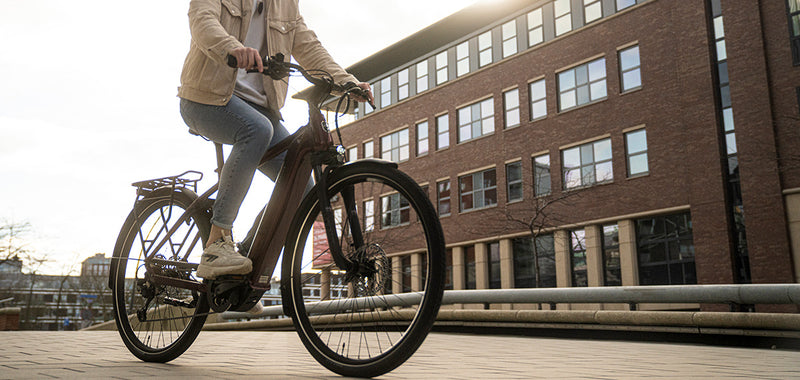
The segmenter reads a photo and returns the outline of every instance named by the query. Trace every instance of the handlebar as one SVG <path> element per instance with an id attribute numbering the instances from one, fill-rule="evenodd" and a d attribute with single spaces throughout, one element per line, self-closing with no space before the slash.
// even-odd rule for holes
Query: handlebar
<path id="1" fill-rule="evenodd" d="M 270 76 L 274 80 L 280 80 L 286 78 L 293 72 L 299 72 L 302 76 L 316 87 L 321 87 L 325 89 L 328 94 L 335 92 L 343 93 L 346 95 L 352 93 L 365 99 L 369 99 L 368 92 L 351 81 L 343 85 L 336 84 L 329 73 L 323 72 L 324 76 L 315 76 L 299 65 L 290 62 L 286 62 L 283 54 L 279 53 L 272 57 L 262 57 L 264 70 L 262 74 Z M 227 65 L 232 68 L 238 68 L 238 62 L 235 56 L 227 55 Z M 374 109 L 376 108 L 373 102 L 367 100 L 368 104 Z M 250 73 L 259 71 L 250 69 L 246 71 Z"/>

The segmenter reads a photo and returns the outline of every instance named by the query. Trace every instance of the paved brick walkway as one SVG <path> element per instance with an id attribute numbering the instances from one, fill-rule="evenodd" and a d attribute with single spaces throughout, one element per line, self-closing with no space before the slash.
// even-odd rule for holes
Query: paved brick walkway
<path id="1" fill-rule="evenodd" d="M 388 379 L 546 379 L 561 378 L 584 379 L 625 379 L 629 378 L 668 379 L 703 378 L 800 379 L 800 351 L 705 346 L 701 345 L 610 341 L 434 333 L 430 335 L 419 351 L 405 365 L 382 377 Z M 294 332 L 202 332 L 192 347 L 181 357 L 168 364 L 152 364 L 139 361 L 129 354 L 116 332 L 99 332 L 0 332 L 0 379 L 91 378 L 139 379 L 150 377 L 173 379 L 223 378 L 230 379 L 257 378 L 342 379 L 316 363 L 307 353 Z"/>

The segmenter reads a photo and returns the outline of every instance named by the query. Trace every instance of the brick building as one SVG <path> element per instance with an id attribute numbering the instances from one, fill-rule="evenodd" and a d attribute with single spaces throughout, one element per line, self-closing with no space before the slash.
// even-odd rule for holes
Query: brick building
<path id="1" fill-rule="evenodd" d="M 350 157 L 394 160 L 425 188 L 440 214 L 448 249 L 448 285 L 449 289 L 731 283 L 791 283 L 800 281 L 800 62 L 800 0 L 509 0 L 477 3 L 426 28 L 348 68 L 350 72 L 373 85 L 377 109 L 357 108 L 355 121 L 341 128 Z M 410 289 L 405 282 L 421 272 L 416 260 L 398 256 L 393 259 L 394 292 Z M 677 308 L 694 308 L 698 305 L 673 305 Z"/>

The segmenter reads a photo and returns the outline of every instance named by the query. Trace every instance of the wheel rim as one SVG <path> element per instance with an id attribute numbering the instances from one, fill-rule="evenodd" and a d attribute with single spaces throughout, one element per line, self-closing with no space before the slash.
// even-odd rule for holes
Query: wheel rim
<path id="1" fill-rule="evenodd" d="M 429 280 L 428 273 L 439 273 L 438 267 L 431 265 L 431 254 L 437 244 L 425 238 L 433 227 L 418 217 L 419 210 L 425 206 L 416 195 L 409 194 L 401 185 L 388 177 L 373 174 L 351 176 L 329 186 L 336 194 L 347 186 L 354 186 L 358 218 L 366 241 L 363 249 L 344 248 L 348 257 L 359 256 L 366 269 L 357 273 L 349 273 L 332 268 L 329 275 L 332 281 L 329 300 L 313 303 L 324 296 L 313 289 L 324 276 L 319 266 L 314 267 L 313 260 L 322 261 L 325 252 L 315 252 L 310 259 L 300 260 L 296 251 L 294 257 L 295 273 L 302 273 L 292 279 L 294 307 L 298 310 L 301 332 L 312 344 L 319 354 L 335 362 L 352 367 L 374 365 L 399 350 L 409 338 L 409 333 L 417 328 L 425 313 L 435 313 L 439 306 L 432 308 L 429 304 L 435 296 L 424 290 L 430 289 L 433 276 Z M 335 210 L 343 208 L 343 196 L 331 197 L 340 232 L 349 228 L 348 220 Z M 319 207 L 315 204 L 304 222 L 301 238 L 307 235 L 319 212 Z M 350 247 L 353 238 L 342 233 L 342 247 Z M 374 222 L 368 222 L 370 216 L 374 217 Z"/>
<path id="2" fill-rule="evenodd" d="M 194 314 L 207 312 L 208 306 L 201 294 L 184 289 L 155 285 L 149 280 L 154 271 L 147 271 L 143 260 L 155 249 L 157 244 L 175 224 L 183 213 L 185 206 L 167 198 L 146 205 L 130 230 L 115 273 L 116 290 L 114 296 L 115 316 L 127 342 L 144 353 L 159 353 L 167 351 L 181 340 L 196 318 Z M 169 241 L 159 250 L 157 257 L 164 260 L 180 261 L 197 264 L 201 256 L 204 239 L 201 226 L 195 218 L 191 218 L 180 225 Z M 158 274 L 185 279 L 194 279 L 194 270 L 167 265 L 156 267 Z"/>

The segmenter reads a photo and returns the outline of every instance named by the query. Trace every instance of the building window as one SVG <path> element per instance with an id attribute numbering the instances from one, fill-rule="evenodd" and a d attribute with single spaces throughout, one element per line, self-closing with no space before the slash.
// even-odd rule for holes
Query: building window
<path id="1" fill-rule="evenodd" d="M 380 81 L 380 107 L 385 108 L 391 105 L 391 77 L 386 77 Z"/>
<path id="2" fill-rule="evenodd" d="M 424 121 L 416 125 L 417 145 L 417 156 L 427 155 L 429 148 L 429 141 L 428 122 Z"/>
<path id="3" fill-rule="evenodd" d="M 575 107 L 602 99 L 607 96 L 606 79 L 605 58 L 601 58 L 578 66 L 562 72 L 558 73 L 559 99 L 559 110 L 564 111 Z"/>
<path id="4" fill-rule="evenodd" d="M 445 254 L 445 283 L 444 290 L 453 290 L 453 270 L 452 253 L 452 249 L 447 248 Z"/>
<path id="5" fill-rule="evenodd" d="M 533 11 L 532 11 L 527 14 L 528 38 L 528 42 L 529 48 L 543 42 L 544 41 L 543 24 L 542 8 L 539 8 Z"/>
<path id="6" fill-rule="evenodd" d="M 506 165 L 506 174 L 507 192 L 508 202 L 522 201 L 523 197 L 522 165 L 520 161 L 512 163 Z"/>
<path id="7" fill-rule="evenodd" d="M 619 229 L 617 224 L 603 226 L 602 245 L 604 277 L 604 286 L 622 286 L 619 243 Z"/>
<path id="8" fill-rule="evenodd" d="M 468 246 L 464 248 L 465 261 L 464 259 L 464 267 L 465 289 L 476 289 L 476 267 L 475 250 L 474 246 Z"/>
<path id="9" fill-rule="evenodd" d="M 562 155 L 564 186 L 565 189 L 572 189 L 582 187 L 590 186 L 601 183 L 609 182 L 613 180 L 611 139 L 604 139 L 563 150 Z"/>
<path id="10" fill-rule="evenodd" d="M 437 85 L 441 84 L 445 82 L 449 79 L 448 74 L 448 52 L 444 51 L 435 56 L 436 72 L 436 83 Z"/>
<path id="11" fill-rule="evenodd" d="M 409 292 L 412 290 L 411 285 L 412 274 L 411 261 L 411 255 L 406 255 L 401 258 L 402 280 L 402 292 Z"/>
<path id="12" fill-rule="evenodd" d="M 517 53 L 517 39 L 516 20 L 512 20 L 502 25 L 501 29 L 503 42 L 502 43 L 502 48 L 503 58 L 508 57 Z"/>
<path id="13" fill-rule="evenodd" d="M 423 61 L 416 64 L 416 93 L 421 93 L 427 90 L 429 81 L 428 70 L 428 61 Z"/>
<path id="14" fill-rule="evenodd" d="M 555 28 L 556 36 L 559 36 L 572 30 L 572 24 L 571 11 L 570 0 L 557 0 L 554 2 Z"/>
<path id="15" fill-rule="evenodd" d="M 450 201 L 451 197 L 450 182 L 449 180 L 445 180 L 437 182 L 437 200 L 438 210 L 439 216 L 445 216 L 450 215 L 451 206 Z"/>
<path id="16" fill-rule="evenodd" d="M 790 38 L 792 49 L 794 65 L 800 65 L 800 0 L 788 0 L 788 14 L 791 31 Z"/>
<path id="17" fill-rule="evenodd" d="M 408 201 L 398 193 L 394 193 L 386 196 L 381 196 L 381 210 L 382 214 L 381 223 L 381 228 L 386 228 L 399 226 L 407 224 L 410 222 L 410 207 Z"/>
<path id="18" fill-rule="evenodd" d="M 459 130 L 458 139 L 459 143 L 477 138 L 494 132 L 494 110 L 493 97 L 465 107 L 458 110 L 458 120 Z"/>
<path id="19" fill-rule="evenodd" d="M 514 260 L 514 288 L 521 288 L 550 287 L 556 287 L 556 273 L 554 240 L 552 234 L 537 236 L 535 240 L 530 237 L 513 239 L 512 244 L 512 249 Z"/>
<path id="20" fill-rule="evenodd" d="M 479 66 L 482 67 L 489 64 L 493 62 L 492 41 L 492 31 L 490 30 L 478 36 L 479 62 Z"/>
<path id="21" fill-rule="evenodd" d="M 642 86 L 641 75 L 641 68 L 639 52 L 639 47 L 638 45 L 620 51 L 619 54 L 621 86 L 622 93 L 630 90 L 639 88 Z"/>
<path id="22" fill-rule="evenodd" d="M 409 94 L 409 71 L 411 71 L 407 68 L 398 72 L 398 101 L 408 98 Z"/>
<path id="23" fill-rule="evenodd" d="M 585 24 L 588 24 L 598 19 L 602 18 L 602 6 L 600 0 L 583 0 L 584 8 L 584 14 Z"/>
<path id="24" fill-rule="evenodd" d="M 374 111 L 372 107 L 366 106 L 364 108 L 363 106 L 364 112 L 364 114 L 367 115 L 373 112 Z M 376 88 L 377 83 L 371 83 L 371 88 Z M 378 106 L 380 106 L 379 103 Z"/>
<path id="25" fill-rule="evenodd" d="M 492 289 L 498 289 L 502 288 L 501 277 L 500 255 L 499 242 L 492 242 L 487 244 L 488 258 L 488 266 L 489 288 Z"/>
<path id="26" fill-rule="evenodd" d="M 382 137 L 381 142 L 382 159 L 398 163 L 409 160 L 409 133 L 407 128 Z"/>
<path id="27" fill-rule="evenodd" d="M 717 58 L 718 61 L 724 61 L 727 59 L 727 55 L 724 30 L 724 22 L 722 16 L 714 17 L 715 43 Z"/>
<path id="28" fill-rule="evenodd" d="M 505 127 L 508 128 L 514 127 L 520 125 L 519 94 L 518 88 L 508 91 L 503 94 L 504 106 L 504 111 Z"/>
<path id="29" fill-rule="evenodd" d="M 357 146 L 355 146 L 348 149 L 348 156 L 347 154 L 348 161 L 354 161 L 358 159 L 358 155 L 357 150 L 358 152 Z"/>
<path id="30" fill-rule="evenodd" d="M 636 229 L 637 247 L 639 266 L 639 277 L 641 285 L 668 285 L 691 284 L 697 284 L 691 217 L 689 213 L 636 220 Z"/>
<path id="31" fill-rule="evenodd" d="M 549 154 L 546 154 L 534 157 L 533 161 L 534 171 L 534 195 L 538 197 L 548 195 L 551 193 L 550 160 Z"/>
<path id="32" fill-rule="evenodd" d="M 460 211 L 468 211 L 492 206 L 497 204 L 496 169 L 490 169 L 485 171 L 479 172 L 464 176 L 459 177 Z"/>
<path id="33" fill-rule="evenodd" d="M 456 75 L 459 77 L 466 74 L 470 72 L 470 66 L 469 45 L 468 41 L 466 41 L 456 46 Z"/>
<path id="34" fill-rule="evenodd" d="M 368 141 L 363 144 L 363 152 L 364 158 L 373 158 L 374 156 L 374 142 L 372 141 Z"/>
<path id="35" fill-rule="evenodd" d="M 541 79 L 529 84 L 531 104 L 531 121 L 541 119 L 547 116 L 546 92 L 545 79 Z"/>
<path id="36" fill-rule="evenodd" d="M 628 169 L 628 177 L 645 174 L 649 172 L 647 147 L 646 130 L 643 129 L 631 132 L 625 134 L 626 150 Z"/>
<path id="37" fill-rule="evenodd" d="M 572 275 L 572 287 L 584 287 L 588 286 L 586 251 L 585 230 L 574 230 L 570 232 L 570 251 Z"/>
<path id="38" fill-rule="evenodd" d="M 616 3 L 617 11 L 619 11 L 634 5 L 636 4 L 636 0 L 616 0 Z"/>
<path id="39" fill-rule="evenodd" d="M 437 136 L 437 150 L 445 149 L 445 148 L 449 147 L 449 118 L 447 114 L 441 115 L 436 118 Z"/>
<path id="40" fill-rule="evenodd" d="M 375 216 L 374 211 L 374 200 L 368 200 L 363 202 L 364 212 L 364 231 L 370 232 L 374 230 L 375 223 L 374 216 Z"/>

